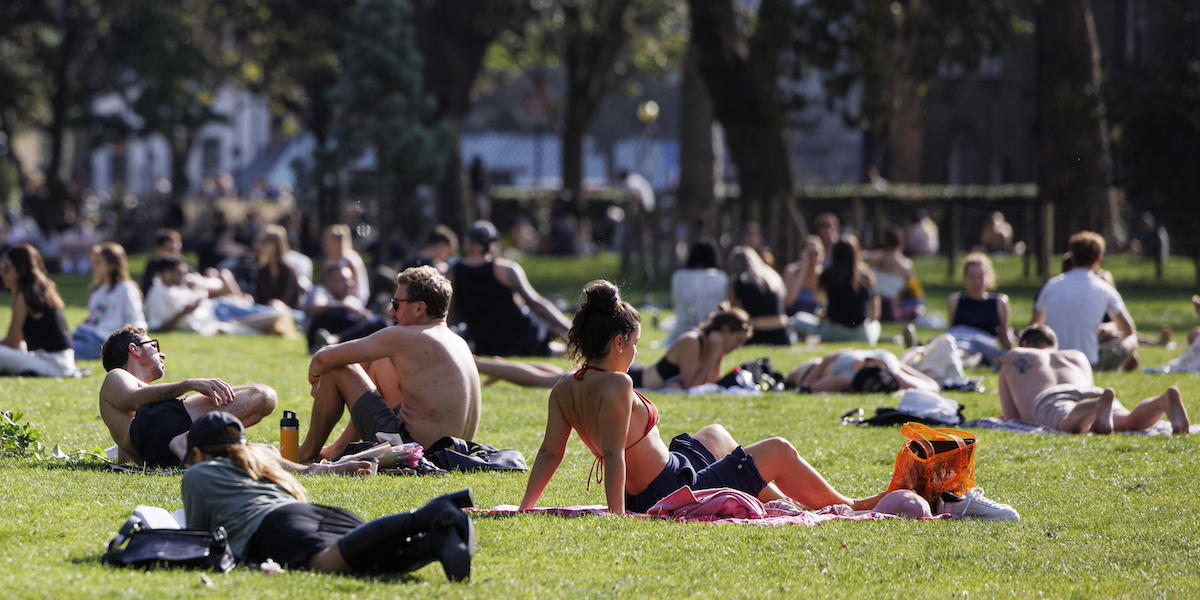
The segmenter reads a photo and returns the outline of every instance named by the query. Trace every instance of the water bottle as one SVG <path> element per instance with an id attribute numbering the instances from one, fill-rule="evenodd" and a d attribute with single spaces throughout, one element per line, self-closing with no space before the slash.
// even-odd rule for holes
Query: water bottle
<path id="1" fill-rule="evenodd" d="M 299 422 L 294 411 L 284 410 L 283 417 L 280 422 L 280 452 L 283 458 L 296 463 L 299 459 Z"/>

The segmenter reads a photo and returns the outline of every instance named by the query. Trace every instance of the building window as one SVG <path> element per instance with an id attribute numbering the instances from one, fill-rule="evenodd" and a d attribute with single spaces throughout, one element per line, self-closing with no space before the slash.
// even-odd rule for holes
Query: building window
<path id="1" fill-rule="evenodd" d="M 968 132 L 962 131 L 954 135 L 950 148 L 947 164 L 947 183 L 954 185 L 965 185 L 977 183 L 978 166 L 978 150 L 974 137 Z"/>
<path id="2" fill-rule="evenodd" d="M 124 143 L 114 144 L 112 149 L 110 163 L 110 186 L 115 187 L 126 188 L 128 181 L 128 146 Z"/>

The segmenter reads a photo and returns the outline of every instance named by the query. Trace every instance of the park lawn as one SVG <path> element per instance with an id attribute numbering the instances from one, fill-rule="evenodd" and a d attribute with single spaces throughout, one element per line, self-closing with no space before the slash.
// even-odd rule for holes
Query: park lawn
<path id="1" fill-rule="evenodd" d="M 1200 457 L 1200 437 L 1037 436 L 981 431 L 976 476 L 989 497 L 1013 504 L 1023 516 L 1019 523 L 939 522 L 828 523 L 817 527 L 756 528 L 594 518 L 524 517 L 475 520 L 480 543 L 470 584 L 449 584 L 435 564 L 401 580 L 364 579 L 295 572 L 274 578 L 241 568 L 229 576 L 209 575 L 210 586 L 196 572 L 123 572 L 98 564 L 104 545 L 137 503 L 179 509 L 179 478 L 115 474 L 15 459 L 0 459 L 0 589 L 11 598 L 196 597 L 362 598 L 424 596 L 473 597 L 650 597 L 720 595 L 737 597 L 798 596 L 1155 596 L 1192 597 L 1200 591 L 1200 517 L 1191 508 Z M 851 409 L 896 405 L 896 400 L 879 395 L 809 396 L 774 394 L 753 398 L 654 396 L 662 412 L 661 431 L 665 438 L 719 421 L 743 442 L 783 435 L 840 490 L 853 497 L 875 493 L 887 485 L 901 440 L 897 429 L 842 428 L 837 417 Z M 302 342 L 270 338 L 203 338 L 182 334 L 161 334 L 170 380 L 217 375 L 232 383 L 263 382 L 280 392 L 280 409 L 295 409 L 305 424 L 310 411 Z M 368 519 L 413 508 L 439 494 L 470 486 L 481 506 L 519 503 L 526 480 L 522 474 L 458 474 L 440 478 L 304 479 L 313 501 L 347 508 Z M 20 411 L 43 432 L 43 442 L 70 450 L 99 448 L 109 445 L 95 406 L 102 368 L 89 361 L 92 377 L 68 380 L 0 378 L 0 408 Z M 486 389 L 479 439 L 497 446 L 517 448 L 532 462 L 544 428 L 546 393 L 501 383 Z M 1144 331 L 1171 324 L 1180 338 L 1195 321 L 1186 302 L 1193 288 L 1190 267 L 1172 263 L 1168 282 L 1143 281 L 1122 290 Z M 531 281 L 545 293 L 573 299 L 581 282 L 616 270 L 611 256 L 583 261 L 538 260 L 528 263 Z M 603 486 L 584 487 L 592 456 L 574 439 L 561 469 L 544 496 L 542 506 L 603 503 Z M 1200 419 L 1200 376 L 1155 376 L 1099 374 L 1098 384 L 1114 386 L 1126 401 L 1156 395 L 1168 385 L 1180 386 L 1192 416 Z M 834 347 L 750 348 L 737 351 L 736 361 L 769 356 L 781 372 Z M 1018 323 L 1026 320 L 1037 283 L 1018 279 L 1018 262 L 1001 263 L 1002 287 L 1013 295 Z M 968 418 L 1000 415 L 995 374 L 981 370 L 988 394 L 949 394 L 965 405 Z M 932 309 L 944 308 L 944 295 L 954 289 L 940 261 L 922 262 Z M 662 332 L 646 327 L 641 362 L 651 363 L 661 355 Z M 277 442 L 275 416 L 248 431 L 251 442 Z M 80 307 L 87 287 L 80 279 L 59 280 L 70 303 Z M 1143 364 L 1161 365 L 1180 351 L 1146 348 Z M 1114 261 L 1118 281 L 1133 280 L 1146 267 Z M 83 311 L 75 307 L 67 314 L 72 325 L 82 320 Z M 9 319 L 5 300 L 0 323 Z"/>

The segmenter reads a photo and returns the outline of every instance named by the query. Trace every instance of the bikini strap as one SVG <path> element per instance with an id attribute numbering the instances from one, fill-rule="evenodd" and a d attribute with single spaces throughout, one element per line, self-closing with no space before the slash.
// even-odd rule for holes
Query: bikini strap
<path id="1" fill-rule="evenodd" d="M 589 370 L 604 372 L 606 369 L 601 368 L 593 366 L 588 364 L 584 364 L 581 368 L 577 370 L 573 376 L 575 380 L 582 381 L 585 373 Z"/>

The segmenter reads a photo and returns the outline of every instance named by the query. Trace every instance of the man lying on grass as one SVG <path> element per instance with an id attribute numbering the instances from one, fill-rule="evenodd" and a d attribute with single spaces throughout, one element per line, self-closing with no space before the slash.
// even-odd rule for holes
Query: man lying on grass
<path id="1" fill-rule="evenodd" d="M 377 433 L 397 434 L 405 441 L 415 441 L 427 447 L 446 435 L 471 441 L 475 435 L 481 412 L 480 378 L 467 343 L 445 324 L 452 294 L 451 283 L 434 268 L 426 266 L 406 269 L 396 277 L 397 289 L 390 303 L 390 313 L 396 323 L 367 337 L 321 348 L 312 358 L 308 372 L 314 400 L 311 426 L 300 448 L 300 462 L 339 457 L 350 442 L 360 439 L 375 441 Z M 338 440 L 322 448 L 346 407 L 353 419 Z"/>
<path id="2" fill-rule="evenodd" d="M 1139 431 L 1152 427 L 1165 415 L 1169 418 L 1174 434 L 1187 434 L 1191 423 L 1177 387 L 1170 387 L 1160 396 L 1143 401 L 1130 412 L 1116 399 L 1114 390 L 1097 388 L 1094 384 L 1091 363 L 1080 350 L 1059 350 L 1055 331 L 1043 324 L 1035 324 L 1024 330 L 1019 337 L 1019 346 L 1006 355 L 1000 374 L 1000 394 L 1003 418 L 1070 433 L 1110 433 L 1114 431 Z"/>
<path id="3" fill-rule="evenodd" d="M 127 326 L 110 335 L 102 347 L 102 363 L 107 372 L 98 396 L 101 416 L 118 448 L 118 461 L 158 468 L 181 468 L 187 452 L 187 434 L 196 419 L 217 409 L 232 413 L 245 423 L 254 424 L 273 412 L 277 403 L 276 392 L 268 386 L 257 384 L 232 387 L 220 379 L 190 379 L 172 383 L 152 384 L 165 374 L 166 355 L 162 352 L 158 340 L 148 338 L 144 329 Z M 314 474 L 322 472 L 364 472 L 368 465 L 360 461 L 335 466 L 321 465 L 306 467 L 279 458 L 281 465 L 290 471 Z M 199 394 L 184 397 L 189 391 Z"/>

